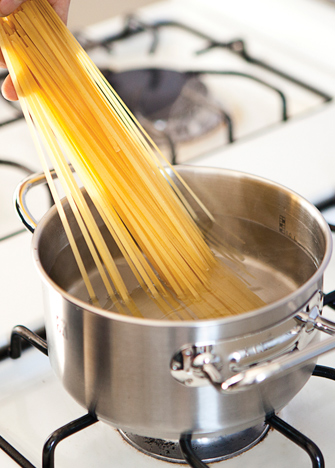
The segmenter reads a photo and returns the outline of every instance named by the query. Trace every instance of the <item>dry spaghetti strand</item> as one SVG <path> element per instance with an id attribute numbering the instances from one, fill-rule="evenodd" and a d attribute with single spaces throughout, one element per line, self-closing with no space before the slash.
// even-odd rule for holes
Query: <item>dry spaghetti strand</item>
<path id="1" fill-rule="evenodd" d="M 155 145 L 54 11 L 47 0 L 27 0 L 10 16 L 0 19 L 0 43 L 30 129 L 36 142 L 46 176 L 53 192 L 63 225 L 91 300 L 96 301 L 96 295 L 74 237 L 71 224 L 67 218 L 50 176 L 49 163 L 54 167 L 75 219 L 89 250 L 115 311 L 140 317 L 146 313 L 137 306 L 111 254 L 92 213 L 68 164 L 73 166 L 103 222 L 118 247 L 148 302 L 152 303 L 164 318 L 178 320 L 188 320 L 214 318 L 244 312 L 262 306 L 263 302 L 226 266 L 216 259 L 197 224 L 195 213 L 162 162 L 162 156 Z M 213 221 L 212 216 L 171 165 L 169 169 L 205 214 Z M 232 257 L 233 253 L 223 246 L 226 257 Z"/>

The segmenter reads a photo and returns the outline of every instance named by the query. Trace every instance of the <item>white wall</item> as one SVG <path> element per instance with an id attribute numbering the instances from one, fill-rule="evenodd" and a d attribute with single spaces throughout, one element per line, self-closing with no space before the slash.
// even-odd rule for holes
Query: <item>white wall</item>
<path id="1" fill-rule="evenodd" d="M 154 3 L 154 0 L 78 0 L 71 0 L 71 4 L 70 9 L 68 25 L 72 31 L 77 31 L 83 26 L 96 23 L 107 18 L 121 14 L 132 13 L 135 9 L 150 3 Z"/>

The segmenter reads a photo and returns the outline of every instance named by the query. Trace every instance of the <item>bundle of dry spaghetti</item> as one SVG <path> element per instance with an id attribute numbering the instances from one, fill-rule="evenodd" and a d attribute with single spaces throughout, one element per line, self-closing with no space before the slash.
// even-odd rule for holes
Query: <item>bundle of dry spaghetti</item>
<path id="1" fill-rule="evenodd" d="M 139 316 L 145 315 L 130 294 L 69 165 L 71 164 L 145 294 L 168 318 L 172 310 L 178 310 L 173 319 L 203 319 L 247 311 L 263 305 L 262 301 L 238 278 L 216 259 L 195 222 L 195 215 L 162 163 L 156 147 L 104 78 L 91 60 L 53 10 L 47 0 L 28 0 L 12 14 L 1 20 L 0 35 L 1 47 L 24 113 L 37 147 L 52 194 L 90 298 L 94 302 L 99 301 L 73 234 L 72 226 L 65 213 L 49 169 L 50 165 L 54 168 L 109 297 L 119 312 Z M 185 187 L 203 210 L 207 210 L 184 183 Z"/>

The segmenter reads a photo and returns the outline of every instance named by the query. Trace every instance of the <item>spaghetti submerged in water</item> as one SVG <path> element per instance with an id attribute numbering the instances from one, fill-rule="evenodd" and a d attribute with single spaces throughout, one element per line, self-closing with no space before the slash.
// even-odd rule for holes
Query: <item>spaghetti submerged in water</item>
<path id="1" fill-rule="evenodd" d="M 53 166 L 94 262 L 115 311 L 140 317 L 145 316 L 145 310 L 138 306 L 128 290 L 69 164 L 73 166 L 95 207 L 148 300 L 154 303 L 166 318 L 185 320 L 212 318 L 244 312 L 260 307 L 263 303 L 228 267 L 218 261 L 207 244 L 195 221 L 196 217 L 190 206 L 162 163 L 162 156 L 153 143 L 46 0 L 28 0 L 12 14 L 1 20 L 0 37 L 2 50 L 25 116 L 39 152 L 45 174 L 67 236 L 90 298 L 94 304 L 101 304 L 82 257 L 48 167 Z M 210 214 L 179 176 L 175 176 L 210 219 Z"/>

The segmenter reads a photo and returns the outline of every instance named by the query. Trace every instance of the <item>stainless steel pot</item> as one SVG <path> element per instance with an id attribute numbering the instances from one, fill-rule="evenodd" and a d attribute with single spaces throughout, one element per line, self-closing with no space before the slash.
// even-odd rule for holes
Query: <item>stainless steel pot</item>
<path id="1" fill-rule="evenodd" d="M 260 178 L 234 171 L 179 166 L 178 171 L 218 220 L 218 225 L 214 225 L 199 212 L 200 222 L 206 231 L 217 232 L 238 249 L 251 273 L 249 281 L 257 280 L 253 286 L 268 305 L 246 314 L 213 320 L 190 322 L 175 322 L 133 318 L 97 308 L 75 297 L 81 281 L 56 210 L 52 207 L 37 225 L 33 237 L 33 255 L 43 281 L 45 297 L 45 316 L 49 356 L 52 367 L 68 392 L 82 405 L 103 420 L 123 430 L 145 436 L 178 439 L 181 433 L 191 432 L 195 435 L 215 433 L 231 434 L 263 422 L 266 416 L 283 408 L 299 391 L 310 377 L 318 355 L 335 347 L 335 338 L 318 341 L 319 330 L 334 334 L 334 325 L 321 317 L 323 302 L 323 274 L 331 256 L 332 242 L 330 231 L 321 214 L 306 200 L 286 188 Z M 41 174 L 24 181 L 18 189 L 16 205 L 24 224 L 33 230 L 36 225 L 25 205 L 26 191 L 45 181 Z M 109 241 L 112 254 L 117 257 L 121 254 L 113 242 Z"/>

